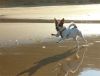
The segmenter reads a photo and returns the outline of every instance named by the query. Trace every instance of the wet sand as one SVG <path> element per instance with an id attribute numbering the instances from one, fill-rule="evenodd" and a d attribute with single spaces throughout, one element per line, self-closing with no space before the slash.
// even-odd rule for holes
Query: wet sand
<path id="1" fill-rule="evenodd" d="M 33 44 L 21 45 L 13 47 L 0 48 L 0 76 L 56 76 L 58 73 L 57 69 L 58 70 L 60 69 L 59 64 L 68 66 L 69 65 L 71 66 L 68 68 L 74 68 L 73 64 L 79 64 L 82 59 L 82 56 L 85 49 L 86 51 L 86 47 L 80 47 L 79 57 L 80 56 L 79 60 L 77 60 L 75 56 L 76 50 L 76 48 L 74 46 L 75 42 L 74 44 L 73 41 L 66 41 L 66 42 L 59 44 L 58 44 L 55 42 L 48 42 Z M 80 65 L 79 69 L 73 74 L 69 73 L 69 76 L 78 76 L 78 75 L 83 69 L 84 68 L 95 68 L 100 69 L 100 57 L 99 53 L 100 47 L 99 48 L 100 43 L 99 40 L 100 37 L 96 38 L 87 38 L 89 46 L 87 46 L 87 50 L 82 65 Z M 68 69 L 65 70 L 68 71 Z"/>

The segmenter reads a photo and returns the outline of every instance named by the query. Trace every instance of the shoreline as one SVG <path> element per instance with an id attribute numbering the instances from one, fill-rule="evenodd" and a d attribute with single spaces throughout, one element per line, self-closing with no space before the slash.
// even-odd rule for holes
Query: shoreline
<path id="1" fill-rule="evenodd" d="M 54 23 L 54 19 L 25 19 L 11 18 L 0 18 L 0 23 L 5 23 L 3 22 L 7 23 L 9 22 L 12 23 Z M 76 23 L 100 23 L 100 20 L 65 20 L 65 23 L 75 22 Z"/>

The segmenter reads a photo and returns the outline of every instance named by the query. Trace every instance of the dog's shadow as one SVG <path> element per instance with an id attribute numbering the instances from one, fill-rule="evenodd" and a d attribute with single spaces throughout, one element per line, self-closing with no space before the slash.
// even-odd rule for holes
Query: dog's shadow
<path id="1" fill-rule="evenodd" d="M 76 53 L 77 51 L 76 50 L 76 46 L 75 48 L 67 50 L 67 51 L 61 54 L 56 55 L 49 57 L 43 59 L 38 62 L 34 63 L 34 65 L 28 69 L 25 70 L 17 74 L 16 76 L 19 76 L 24 74 L 27 73 L 28 75 L 29 76 L 33 75 L 37 70 L 46 65 L 51 63 L 59 61 L 72 55 Z"/>

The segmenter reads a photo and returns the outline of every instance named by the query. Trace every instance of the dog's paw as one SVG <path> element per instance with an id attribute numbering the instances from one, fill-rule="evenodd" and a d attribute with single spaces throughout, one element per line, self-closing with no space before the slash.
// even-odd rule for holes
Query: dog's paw
<path id="1" fill-rule="evenodd" d="M 55 43 L 60 43 L 58 42 L 57 42 Z"/>
<path id="2" fill-rule="evenodd" d="M 54 36 L 54 34 L 50 34 L 53 36 Z"/>

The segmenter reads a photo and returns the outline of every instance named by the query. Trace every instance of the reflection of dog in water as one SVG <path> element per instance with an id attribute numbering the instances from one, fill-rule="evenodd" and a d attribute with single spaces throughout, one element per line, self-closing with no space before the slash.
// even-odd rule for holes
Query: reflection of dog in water
<path id="1" fill-rule="evenodd" d="M 78 59 L 78 60 L 73 56 L 67 58 L 62 61 L 63 62 L 58 63 L 58 65 L 57 72 L 58 70 L 57 75 L 58 76 L 68 76 L 70 72 L 71 74 L 72 72 L 72 74 L 77 72 L 80 66 L 83 62 L 83 61 L 85 54 L 85 53 L 87 49 L 87 48 L 86 46 L 85 50 L 82 50 L 82 54 L 81 59 Z"/>
<path id="2" fill-rule="evenodd" d="M 59 69 L 57 74 L 57 76 L 67 76 L 69 73 L 75 73 L 76 72 L 76 69 L 75 69 L 78 63 L 76 64 L 76 61 L 78 62 L 78 60 L 75 59 L 75 57 L 72 58 L 67 58 L 67 59 L 65 59 L 65 61 L 61 63 L 58 63 L 58 67 L 59 67 Z M 76 60 L 76 61 L 75 60 Z"/>
<path id="3" fill-rule="evenodd" d="M 55 27 L 57 32 L 57 34 L 51 34 L 52 36 L 56 36 L 57 37 L 61 36 L 60 40 L 56 43 L 59 43 L 64 40 L 67 39 L 71 38 L 75 40 L 77 45 L 78 50 L 79 49 L 79 42 L 78 37 L 81 37 L 85 43 L 86 41 L 83 36 L 81 32 L 77 27 L 75 23 L 72 23 L 67 29 L 64 25 L 63 27 L 64 21 L 64 17 L 62 20 L 58 21 L 55 19 L 54 18 L 55 23 Z M 76 56 L 78 60 L 79 59 L 78 52 L 77 50 Z"/>

